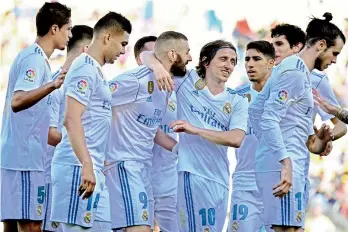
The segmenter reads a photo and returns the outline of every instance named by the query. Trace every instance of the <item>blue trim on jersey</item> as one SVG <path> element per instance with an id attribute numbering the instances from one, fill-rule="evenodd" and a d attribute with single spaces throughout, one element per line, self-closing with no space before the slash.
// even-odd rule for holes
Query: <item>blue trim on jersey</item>
<path id="1" fill-rule="evenodd" d="M 327 75 L 323 74 L 320 74 L 315 72 L 312 72 L 311 74 L 316 76 L 322 79 L 323 78 Z"/>
<path id="2" fill-rule="evenodd" d="M 152 70 L 150 70 L 145 66 L 146 67 L 140 68 L 136 73 L 132 74 L 135 76 L 139 76 L 148 71 L 152 72 L 150 71 Z"/>
<path id="3" fill-rule="evenodd" d="M 187 75 L 188 76 L 181 77 L 184 78 L 185 78 L 178 87 L 176 91 L 177 94 L 179 91 L 179 90 L 186 80 L 190 78 L 191 72 L 195 70 L 193 69 L 189 71 Z M 200 76 L 199 78 L 201 78 Z"/>
<path id="4" fill-rule="evenodd" d="M 47 229 L 46 228 L 47 216 L 47 212 L 49 207 L 49 203 L 50 187 L 50 183 L 47 183 L 46 186 L 46 204 L 45 215 L 43 223 L 43 230 Z"/>
<path id="5" fill-rule="evenodd" d="M 77 166 L 74 166 L 74 169 L 72 183 L 70 201 L 69 206 L 68 219 L 68 223 L 72 224 L 76 224 L 76 220 L 78 209 L 79 200 L 78 191 L 79 185 L 81 180 L 80 177 L 80 171 L 81 167 Z"/>
<path id="6" fill-rule="evenodd" d="M 129 199 L 131 208 L 130 207 L 131 213 L 131 218 L 133 226 L 134 224 L 134 213 L 131 194 L 128 178 L 127 173 L 124 167 L 124 163 L 123 161 L 122 166 L 124 172 L 126 184 L 126 187 L 128 191 L 129 195 Z"/>
<path id="7" fill-rule="evenodd" d="M 123 161 L 118 165 L 118 169 L 120 178 L 122 195 L 125 205 L 125 209 L 127 224 L 127 226 L 132 226 L 135 224 L 134 219 L 134 213 L 132 201 L 131 193 L 129 184 L 128 179 L 127 173 L 124 167 L 124 161 Z"/>
<path id="8" fill-rule="evenodd" d="M 191 217 L 191 213 L 189 205 L 188 195 L 187 190 L 186 175 L 186 172 L 184 172 L 184 193 L 186 205 L 187 214 L 188 214 L 189 231 L 192 231 L 192 224 L 190 219 Z"/>
<path id="9" fill-rule="evenodd" d="M 22 185 L 22 219 L 29 219 L 30 199 L 30 172 L 28 171 L 21 171 Z"/>
<path id="10" fill-rule="evenodd" d="M 24 189 L 25 187 L 24 174 L 22 170 L 21 172 L 21 176 L 22 188 L 22 192 L 21 190 L 22 194 L 22 216 L 23 220 L 25 216 L 25 210 L 24 212 L 25 206 L 25 193 Z"/>
<path id="11" fill-rule="evenodd" d="M 58 76 L 60 72 L 59 71 L 61 70 L 58 69 L 54 74 L 53 72 L 51 79 L 52 77 L 52 81 L 54 81 Z"/>
<path id="12" fill-rule="evenodd" d="M 128 207 L 127 195 L 125 191 L 125 186 L 124 186 L 125 184 L 123 180 L 123 175 L 121 167 L 122 162 L 116 166 L 118 166 L 118 173 L 120 181 L 122 196 L 125 210 L 126 220 L 127 226 L 130 226 L 130 222 L 128 210 L 129 205 Z"/>
<path id="13" fill-rule="evenodd" d="M 190 181 L 190 173 L 188 172 L 184 172 L 184 189 L 185 187 L 185 181 L 186 183 L 187 199 L 186 203 L 187 209 L 189 216 L 190 231 L 195 232 L 196 232 L 196 227 L 194 209 L 192 194 L 192 191 Z M 190 216 L 191 214 L 191 218 Z"/>
<path id="14" fill-rule="evenodd" d="M 145 69 L 145 71 L 138 74 L 137 73 L 132 75 L 134 75 L 134 78 L 135 76 L 138 80 L 144 78 L 145 77 L 152 72 L 149 70 L 146 71 Z"/>
<path id="15" fill-rule="evenodd" d="M 290 208 L 291 210 L 290 197 L 291 192 L 288 192 L 287 196 L 288 200 L 288 215 L 287 213 L 288 217 L 288 225 L 290 225 L 291 221 L 291 213 L 289 212 L 291 212 Z"/>
<path id="16" fill-rule="evenodd" d="M 28 197 L 27 201 L 28 199 L 27 210 L 27 219 L 30 219 L 30 199 L 31 199 L 30 195 L 31 191 L 30 192 L 31 186 L 30 175 L 30 171 L 27 171 L 28 181 L 28 188 L 27 186 L 28 190 L 27 188 L 28 192 Z"/>
<path id="17" fill-rule="evenodd" d="M 290 196 L 291 192 L 287 192 L 289 193 L 285 195 L 285 196 L 281 198 L 281 207 L 282 221 L 282 225 L 285 226 L 290 226 L 291 220 L 291 211 Z"/>

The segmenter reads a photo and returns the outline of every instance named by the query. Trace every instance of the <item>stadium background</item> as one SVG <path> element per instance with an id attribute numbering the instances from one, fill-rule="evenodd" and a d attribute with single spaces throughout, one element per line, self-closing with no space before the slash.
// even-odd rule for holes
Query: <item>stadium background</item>
<path id="1" fill-rule="evenodd" d="M 95 1 L 73 0 L 62 0 L 61 2 L 72 8 L 72 24 L 86 24 L 93 27 L 97 19 L 110 10 L 121 13 L 131 20 L 133 28 L 126 54 L 119 59 L 114 65 L 105 65 L 104 70 L 108 79 L 128 69 L 136 66 L 133 54 L 133 46 L 136 40 L 145 35 L 157 35 L 166 30 L 174 30 L 182 32 L 188 36 L 192 52 L 193 60 L 188 66 L 193 67 L 197 62 L 200 48 L 208 41 L 220 38 L 230 40 L 238 49 L 238 56 L 239 62 L 228 83 L 231 88 L 235 87 L 246 82 L 247 78 L 244 68 L 244 61 L 245 46 L 249 41 L 257 39 L 269 39 L 269 30 L 275 24 L 285 22 L 298 25 L 304 30 L 311 16 L 322 16 L 324 12 L 331 12 L 334 17 L 333 21 L 348 35 L 348 0 L 246 0 L 242 1 L 232 0 L 178 0 L 174 1 L 164 0 L 101 0 Z M 310 174 L 311 182 L 309 214 L 306 223 L 306 231 L 327 232 L 341 232 L 348 231 L 348 137 L 346 136 L 338 141 L 334 142 L 334 149 L 329 157 L 322 158 L 312 155 L 311 159 Z M 8 78 L 8 73 L 12 62 L 19 51 L 33 42 L 36 36 L 35 23 L 35 16 L 38 9 L 45 2 L 42 0 L 3 0 L 0 6 L 0 40 L 1 44 L 0 57 L 0 114 L 1 119 Z M 348 49 L 346 45 L 338 59 L 337 65 L 333 65 L 326 71 L 340 104 L 346 108 L 348 104 L 348 69 Z M 50 59 L 52 71 L 56 70 L 63 63 L 66 51 L 56 51 Z M 229 153 L 232 173 L 235 165 L 234 151 L 230 148 Z"/>

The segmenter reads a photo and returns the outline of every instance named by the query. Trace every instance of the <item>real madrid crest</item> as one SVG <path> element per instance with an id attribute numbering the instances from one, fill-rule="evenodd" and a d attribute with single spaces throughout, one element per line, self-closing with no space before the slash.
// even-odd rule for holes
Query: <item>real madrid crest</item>
<path id="1" fill-rule="evenodd" d="M 195 86 L 196 90 L 200 90 L 205 89 L 203 88 L 207 85 L 206 84 L 203 79 L 200 78 L 200 79 L 196 81 Z"/>
<path id="2" fill-rule="evenodd" d="M 52 228 L 58 228 L 59 224 L 58 222 L 52 222 L 51 224 Z"/>
<path id="3" fill-rule="evenodd" d="M 148 219 L 148 214 L 146 210 L 144 210 L 142 215 L 142 219 L 145 221 L 149 220 Z"/>
<path id="4" fill-rule="evenodd" d="M 176 107 L 173 101 L 169 101 L 168 104 L 168 109 L 173 112 L 174 111 L 176 110 Z"/>
<path id="5" fill-rule="evenodd" d="M 297 221 L 300 222 L 302 221 L 302 213 L 303 212 L 299 211 L 296 218 Z"/>
<path id="6" fill-rule="evenodd" d="M 42 207 L 43 206 L 39 205 L 37 207 L 37 215 L 40 216 L 42 215 Z"/>
<path id="7" fill-rule="evenodd" d="M 86 223 L 90 223 L 91 222 L 92 216 L 91 212 L 86 212 L 84 219 L 84 220 Z"/>
<path id="8" fill-rule="evenodd" d="M 153 81 L 149 81 L 148 84 L 148 93 L 151 94 L 153 93 L 154 89 L 154 82 Z"/>
<path id="9" fill-rule="evenodd" d="M 231 114 L 232 112 L 232 110 L 231 105 L 228 101 L 223 108 L 223 112 L 226 114 Z"/>
<path id="10" fill-rule="evenodd" d="M 237 222 L 233 222 L 232 226 L 232 230 L 233 232 L 237 232 L 239 227 L 238 223 Z"/>

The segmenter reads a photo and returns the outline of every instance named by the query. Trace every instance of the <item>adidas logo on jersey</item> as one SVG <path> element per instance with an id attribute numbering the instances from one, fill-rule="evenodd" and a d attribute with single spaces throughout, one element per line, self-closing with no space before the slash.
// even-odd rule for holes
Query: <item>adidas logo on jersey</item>
<path id="1" fill-rule="evenodd" d="M 145 100 L 148 102 L 152 102 L 152 97 L 150 96 Z"/>
<path id="2" fill-rule="evenodd" d="M 195 90 L 191 92 L 197 97 L 199 97 L 199 95 L 198 90 Z"/>

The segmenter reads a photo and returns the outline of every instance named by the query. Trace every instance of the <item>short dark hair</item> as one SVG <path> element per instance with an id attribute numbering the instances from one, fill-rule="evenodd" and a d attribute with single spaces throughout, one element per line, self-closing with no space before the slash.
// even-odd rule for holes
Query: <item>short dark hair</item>
<path id="1" fill-rule="evenodd" d="M 301 43 L 304 45 L 305 45 L 306 37 L 305 32 L 299 27 L 294 25 L 288 24 L 280 24 L 271 29 L 271 36 L 272 38 L 277 37 L 284 35 L 287 41 L 289 42 L 290 48 L 292 48 L 300 43 Z"/>
<path id="2" fill-rule="evenodd" d="M 246 50 L 253 49 L 254 49 L 266 56 L 267 56 L 272 59 L 275 59 L 275 50 L 271 43 L 267 42 L 269 41 L 261 40 L 257 40 L 259 41 L 253 41 L 248 44 L 247 45 Z"/>
<path id="3" fill-rule="evenodd" d="M 306 42 L 307 46 L 311 46 L 313 45 L 318 41 L 324 39 L 326 42 L 328 48 L 335 45 L 335 40 L 340 37 L 345 44 L 346 39 L 342 31 L 334 24 L 330 22 L 333 18 L 332 14 L 327 12 L 322 16 L 326 19 L 320 19 L 313 17 L 311 21 L 309 23 L 306 30 L 307 36 Z"/>
<path id="4" fill-rule="evenodd" d="M 76 46 L 78 42 L 85 40 L 85 39 L 92 40 L 93 34 L 93 28 L 90 27 L 86 25 L 76 25 L 72 28 L 71 33 L 72 31 L 72 37 L 69 41 L 67 46 L 67 50 L 68 52 Z"/>
<path id="5" fill-rule="evenodd" d="M 216 40 L 211 42 L 210 42 L 203 46 L 200 52 L 199 61 L 198 65 L 196 66 L 196 70 L 198 74 L 201 78 L 205 78 L 206 70 L 205 65 L 209 65 L 215 56 L 218 50 L 224 48 L 229 48 L 236 52 L 237 54 L 236 48 L 230 42 L 223 40 Z M 237 58 L 236 60 L 236 65 L 237 63 Z"/>
<path id="6" fill-rule="evenodd" d="M 150 42 L 154 42 L 158 39 L 157 38 L 156 36 L 146 36 L 141 38 L 135 43 L 134 48 L 134 52 L 135 58 L 137 58 L 143 50 L 146 43 Z"/>
<path id="7" fill-rule="evenodd" d="M 94 32 L 97 33 L 101 31 L 101 30 L 108 29 L 112 28 L 115 32 L 121 32 L 125 31 L 130 34 L 132 30 L 132 26 L 130 21 L 127 18 L 120 14 L 115 12 L 110 12 L 98 20 L 94 27 Z"/>
<path id="8" fill-rule="evenodd" d="M 162 41 L 166 41 L 171 39 L 176 40 L 186 40 L 186 41 L 188 40 L 186 36 L 183 34 L 179 32 L 173 31 L 168 31 L 164 32 L 157 38 L 156 43 L 161 43 Z"/>
<path id="9" fill-rule="evenodd" d="M 57 2 L 46 2 L 39 10 L 36 16 L 36 20 L 37 36 L 45 36 L 53 25 L 57 25 L 60 28 L 64 25 L 69 23 L 69 21 L 71 17 L 71 9 L 67 7 L 67 6 Z"/>

